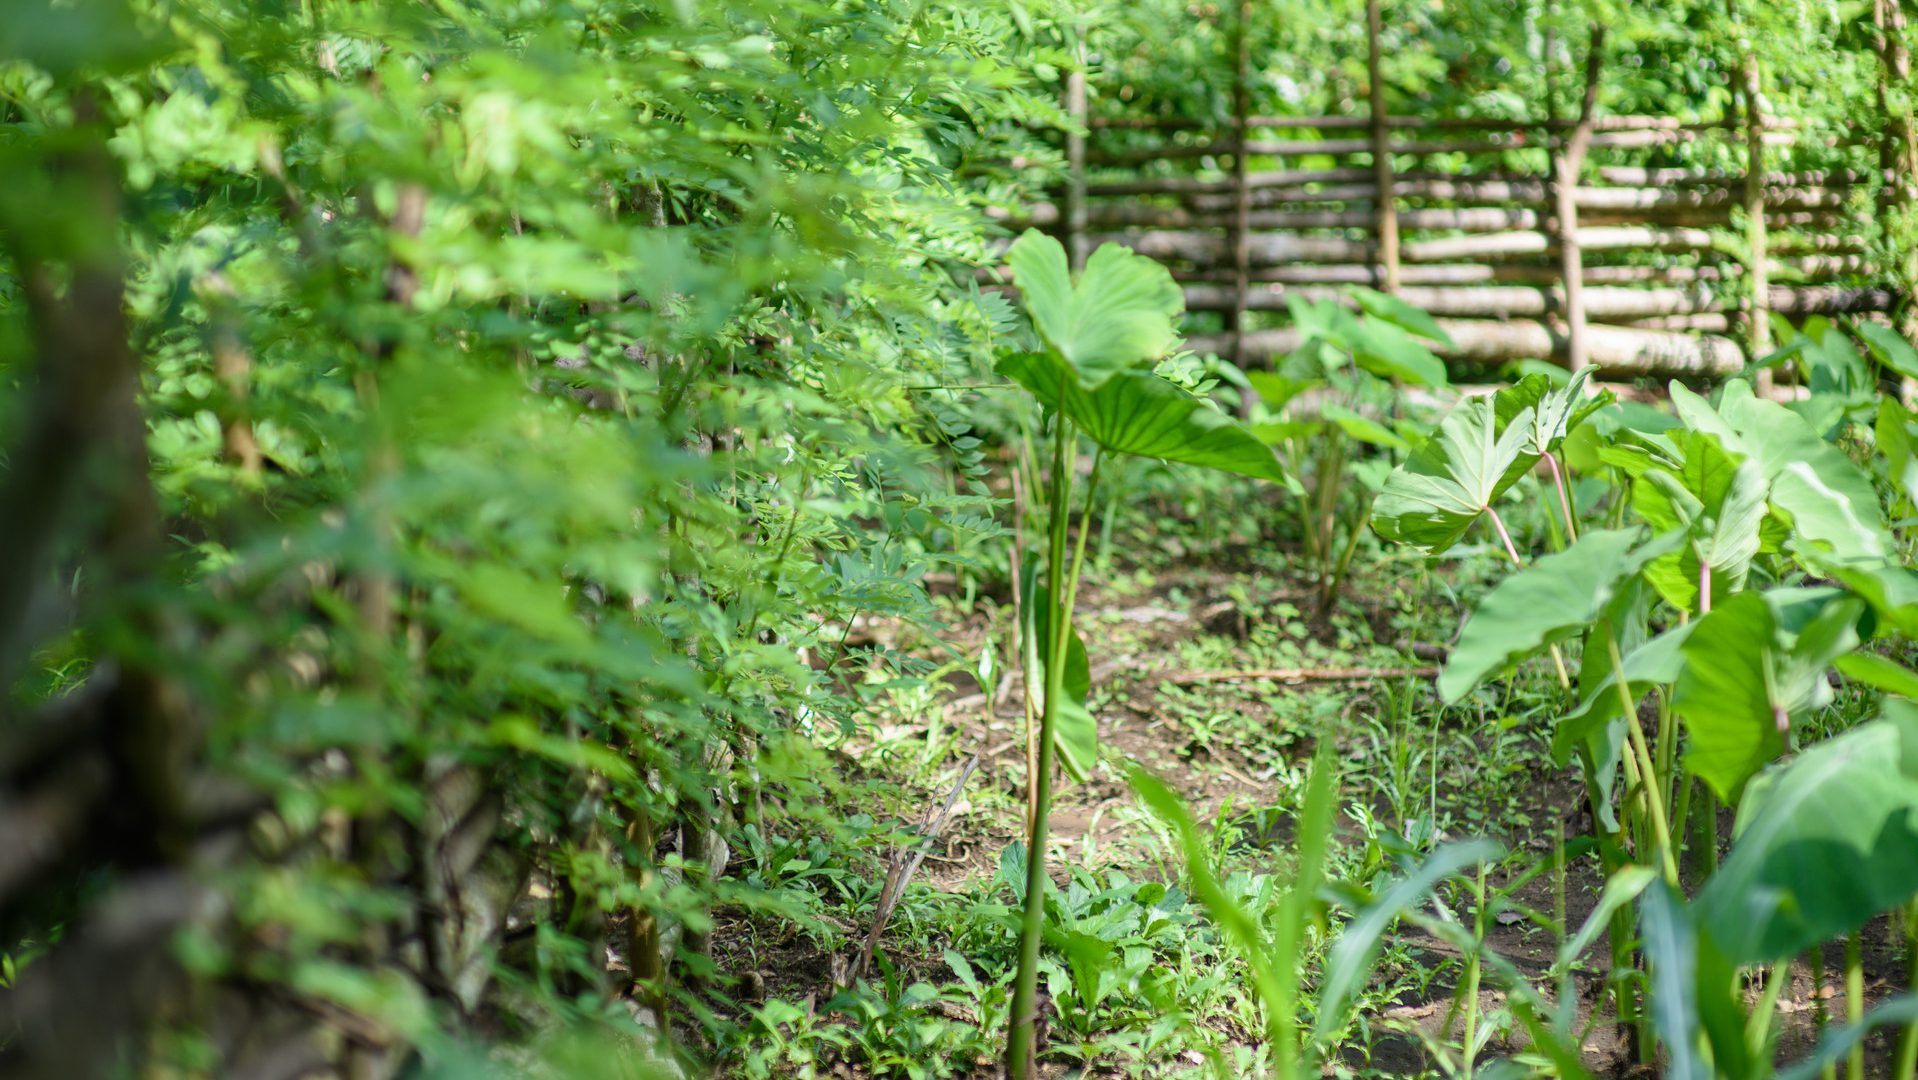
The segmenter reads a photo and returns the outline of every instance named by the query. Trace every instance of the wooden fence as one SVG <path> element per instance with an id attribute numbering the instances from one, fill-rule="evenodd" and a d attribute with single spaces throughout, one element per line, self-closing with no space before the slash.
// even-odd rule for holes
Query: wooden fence
<path id="1" fill-rule="evenodd" d="M 1489 364 L 1519 358 L 1552 358 L 1575 368 L 1594 362 L 1608 375 L 1715 375 L 1736 370 L 1767 343 L 1768 311 L 1790 316 L 1891 310 L 1900 298 L 1873 282 L 1871 176 L 1855 169 L 1791 173 L 1768 169 L 1768 158 L 1812 137 L 1794 124 L 1747 107 L 1716 122 L 1683 122 L 1665 117 L 1596 115 L 1597 61 L 1588 64 L 1580 115 L 1514 121 L 1390 116 L 1375 92 L 1366 116 L 1273 117 L 1246 115 L 1246 93 L 1235 94 L 1236 118 L 1214 130 L 1186 121 L 1119 117 L 1085 121 L 1085 85 L 1074 76 L 1064 102 L 1088 133 L 1066 137 L 1067 181 L 1054 200 L 1028 208 L 1029 223 L 1060 233 L 1076 260 L 1104 241 L 1117 241 L 1171 265 L 1193 312 L 1218 312 L 1221 332 L 1197 334 L 1191 344 L 1255 365 L 1295 347 L 1296 334 L 1253 312 L 1285 308 L 1288 297 L 1319 298 L 1358 283 L 1389 291 L 1436 316 L 1454 340 L 1453 359 Z M 1718 157 L 1745 167 L 1718 171 L 1653 166 L 1655 155 L 1684 143 L 1720 143 Z M 1370 29 L 1372 85 L 1379 85 L 1375 4 Z"/>

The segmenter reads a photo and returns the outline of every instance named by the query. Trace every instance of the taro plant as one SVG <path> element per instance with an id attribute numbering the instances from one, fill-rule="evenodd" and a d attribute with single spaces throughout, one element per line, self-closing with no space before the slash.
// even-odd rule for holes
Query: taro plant
<path id="1" fill-rule="evenodd" d="M 1772 1068 L 1771 1010 L 1793 955 L 1847 935 L 1847 1027 L 1814 1057 L 1849 1051 L 1858 1074 L 1857 1037 L 1870 1024 L 1904 1016 L 1905 1005 L 1864 1018 L 1857 941 L 1866 920 L 1909 903 L 1918 891 L 1918 712 L 1901 701 L 1829 742 L 1816 743 L 1812 721 L 1834 703 L 1833 666 L 1860 685 L 1908 697 L 1918 692 L 1918 674 L 1861 647 L 1874 636 L 1910 639 L 1918 628 L 1918 583 L 1883 504 L 1904 498 L 1911 432 L 1901 409 L 1850 407 L 1856 379 L 1826 374 L 1812 400 L 1790 407 L 1757 397 L 1743 380 L 1731 381 L 1710 401 L 1676 384 L 1669 389 L 1678 426 L 1655 431 L 1621 425 L 1594 441 L 1592 458 L 1611 471 L 1613 528 L 1589 530 L 1567 549 L 1526 564 L 1490 504 L 1502 483 L 1550 441 L 1511 436 L 1528 421 L 1517 401 L 1461 406 L 1380 499 L 1378 529 L 1440 551 L 1485 513 L 1518 569 L 1488 592 L 1462 630 L 1437 684 L 1442 699 L 1456 703 L 1524 658 L 1582 642 L 1576 692 L 1560 660 L 1569 705 L 1559 713 L 1552 746 L 1562 765 L 1576 758 L 1585 777 L 1604 859 L 1613 882 L 1637 881 L 1635 863 L 1650 863 L 1655 875 L 1637 883 L 1638 935 L 1650 965 L 1643 1013 L 1621 973 L 1637 968 L 1624 901 L 1611 910 L 1618 1020 L 1639 1025 L 1648 1061 L 1657 1030 L 1674 1076 L 1767 1076 Z M 1877 480 L 1835 442 L 1871 419 Z M 1739 972 L 1769 969 L 1760 1005 L 1747 1013 L 1731 991 Z M 1703 884 L 1691 901 L 1682 894 L 1680 869 L 1687 846 L 1701 854 Z M 1737 808 L 1731 853 L 1719 864 L 1716 806 Z M 1906 1035 L 1900 1057 L 1918 1056 L 1918 1037 Z"/>
<path id="2" fill-rule="evenodd" d="M 1085 704 L 1090 682 L 1089 656 L 1071 624 L 1091 517 L 1107 455 L 1134 454 L 1281 482 L 1285 474 L 1268 446 L 1215 406 L 1154 373 L 1151 366 L 1173 346 L 1184 296 L 1163 267 L 1116 244 L 1100 247 L 1077 276 L 1070 271 L 1064 249 L 1056 240 L 1030 230 L 1013 243 L 1007 258 L 1035 333 L 1037 347 L 1008 352 L 997 369 L 1035 397 L 1050 429 L 1050 467 L 1041 490 L 1048 528 L 1043 588 L 1037 588 L 1025 622 L 1027 656 L 1038 663 L 1027 671 L 1027 686 L 1043 685 L 1037 706 L 1036 767 L 1027 780 L 1031 787 L 1026 886 L 1007 1052 L 1008 1072 L 1017 1080 L 1034 1075 L 1037 972 L 1045 924 L 1045 857 L 1054 764 L 1062 761 L 1073 775 L 1084 776 L 1096 760 L 1096 726 Z M 1081 485 L 1076 462 L 1083 440 L 1094 449 L 1090 472 Z M 1076 540 L 1070 519 L 1080 503 Z"/>
<path id="3" fill-rule="evenodd" d="M 1425 313 L 1385 294 L 1354 286 L 1348 294 L 1357 312 L 1332 299 L 1310 300 L 1287 296 L 1300 344 L 1272 371 L 1247 374 L 1270 416 L 1255 418 L 1254 430 L 1272 445 L 1301 491 L 1296 506 L 1303 543 L 1302 559 L 1312 576 L 1322 615 L 1337 596 L 1356 552 L 1374 498 L 1392 465 L 1389 457 L 1360 457 L 1362 446 L 1397 454 L 1409 451 L 1419 425 L 1396 415 L 1403 386 L 1438 388 L 1448 385 L 1445 366 L 1425 342 L 1450 343 L 1448 335 Z"/>

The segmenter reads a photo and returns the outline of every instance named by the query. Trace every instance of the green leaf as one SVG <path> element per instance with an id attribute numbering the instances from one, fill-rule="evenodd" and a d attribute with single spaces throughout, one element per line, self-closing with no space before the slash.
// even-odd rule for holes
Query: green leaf
<path id="1" fill-rule="evenodd" d="M 1455 344 L 1453 340 L 1428 313 L 1394 296 L 1360 286 L 1352 286 L 1349 291 L 1364 311 L 1373 318 L 1398 327 L 1424 338 L 1440 343 L 1443 347 L 1452 348 Z"/>
<path id="2" fill-rule="evenodd" d="M 1681 898 L 1661 881 L 1645 889 L 1640 906 L 1640 932 L 1645 954 L 1651 965 L 1649 996 L 1652 1017 L 1666 1049 L 1664 1075 L 1675 1080 L 1715 1080 L 1712 1068 L 1700 1051 L 1699 1037 L 1702 1026 L 1698 992 L 1697 936 Z"/>
<path id="3" fill-rule="evenodd" d="M 1559 720 L 1554 732 L 1552 748 L 1554 757 L 1561 766 L 1569 762 L 1572 752 L 1580 742 L 1622 714 L 1622 706 L 1615 686 L 1616 672 L 1609 670 L 1609 659 L 1605 659 L 1606 674 L 1585 689 L 1580 704 Z M 1692 622 L 1673 627 L 1623 656 L 1628 689 L 1636 700 L 1653 686 L 1672 684 L 1683 672 L 1682 646 L 1698 623 Z M 1586 668 L 1592 668 L 1600 658 L 1595 655 L 1587 657 Z"/>
<path id="4" fill-rule="evenodd" d="M 1918 673 L 1883 656 L 1863 651 L 1839 657 L 1834 663 L 1834 667 L 1847 678 L 1866 684 L 1882 691 L 1918 701 Z"/>
<path id="5" fill-rule="evenodd" d="M 1091 685 L 1089 655 L 1075 625 L 1069 628 L 1063 677 L 1063 697 L 1054 713 L 1052 725 L 1053 742 L 1060 764 L 1075 782 L 1085 783 L 1089 778 L 1098 758 L 1098 736 L 1096 719 L 1087 706 Z M 1036 574 L 1031 574 L 1026 609 L 1032 612 L 1032 642 L 1037 648 L 1026 653 L 1043 681 L 1050 632 L 1048 607 L 1044 595 L 1036 589 Z"/>
<path id="6" fill-rule="evenodd" d="M 1663 1076 L 1696 1080 L 1754 1076 L 1754 1067 L 1745 1036 L 1745 1014 L 1732 994 L 1735 972 L 1724 954 L 1679 893 L 1661 880 L 1647 887 L 1641 898 L 1639 924 L 1644 953 L 1651 964 L 1649 996 L 1651 1016 L 1667 1052 Z M 1709 1061 L 1701 1051 L 1700 1034 L 1712 1052 Z"/>
<path id="7" fill-rule="evenodd" d="M 1612 400 L 1611 394 L 1587 395 L 1585 390 L 1594 369 L 1588 367 L 1574 374 L 1561 386 L 1542 374 L 1528 375 L 1511 386 L 1500 389 L 1493 395 L 1494 409 L 1501 430 L 1521 420 L 1529 410 L 1527 451 L 1531 456 L 1540 457 L 1557 449 L 1569 433 Z"/>
<path id="8" fill-rule="evenodd" d="M 1524 449 L 1531 438 L 1529 409 L 1516 418 L 1501 434 L 1492 401 L 1481 397 L 1463 401 L 1442 421 L 1437 431 L 1392 474 L 1374 505 L 1373 526 L 1383 538 L 1418 547 L 1429 555 L 1440 554 L 1457 541 L 1526 467 L 1537 460 Z"/>
<path id="9" fill-rule="evenodd" d="M 1442 387 L 1448 383 L 1445 365 L 1432 351 L 1400 327 L 1387 322 L 1365 320 L 1357 323 L 1349 344 L 1355 363 L 1363 369 L 1381 377 L 1394 378 L 1413 385 L 1429 387 Z"/>
<path id="10" fill-rule="evenodd" d="M 1684 764 L 1727 802 L 1735 802 L 1746 781 L 1784 749 L 1792 720 L 1829 700 L 1830 691 L 1823 674 L 1832 661 L 1858 645 L 1857 626 L 1864 602 L 1829 590 L 1777 590 L 1771 594 L 1737 593 L 1699 621 L 1681 648 L 1685 666 L 1674 687 L 1673 710 L 1685 723 L 1690 741 Z"/>
<path id="11" fill-rule="evenodd" d="M 1066 254 L 1058 240 L 1029 229 L 1008 250 L 1007 261 L 1024 296 L 1026 308 L 1041 337 L 1071 369 L 1084 389 L 1096 388 L 1116 374 L 1164 356 L 1176 340 L 1176 321 L 1184 306 L 1183 294 L 1163 266 L 1120 245 L 1106 243 L 1094 252 L 1076 283 L 1070 275 Z M 1047 402 L 1055 395 L 1036 391 Z"/>
<path id="12" fill-rule="evenodd" d="M 1404 438 L 1378 422 L 1335 403 L 1328 403 L 1321 411 L 1322 417 L 1336 424 L 1347 436 L 1364 443 L 1399 450 L 1409 450 L 1410 446 Z"/>
<path id="13" fill-rule="evenodd" d="M 1769 503 L 1789 521 L 1795 531 L 1794 548 L 1809 553 L 1825 553 L 1845 561 L 1884 559 L 1893 547 L 1872 482 L 1844 452 L 1826 441 L 1806 420 L 1776 403 L 1756 398 L 1743 380 L 1726 383 L 1718 410 L 1713 410 L 1699 397 L 1673 383 L 1673 402 L 1688 426 L 1717 435 L 1726 448 L 1757 461 L 1771 487 Z"/>
<path id="14" fill-rule="evenodd" d="M 1696 900 L 1701 917 L 1736 963 L 1778 961 L 1850 930 L 1918 893 L 1918 705 L 1892 700 L 1881 717 L 1800 753 L 1795 759 L 1754 779 L 1739 813 L 1731 852 Z"/>
<path id="15" fill-rule="evenodd" d="M 1130 371 L 1117 374 L 1092 391 L 1062 377 L 1064 371 L 1058 360 L 1041 354 L 1015 354 L 1000 361 L 999 371 L 1030 389 L 1046 404 L 1059 404 L 1060 387 L 1064 387 L 1063 411 L 1087 437 L 1108 451 L 1180 462 L 1284 483 L 1286 477 L 1270 447 L 1244 425 L 1172 383 L 1149 372 Z"/>
<path id="16" fill-rule="evenodd" d="M 1893 328 L 1862 318 L 1852 320 L 1852 328 L 1865 343 L 1873 358 L 1890 370 L 1904 377 L 1918 379 L 1918 350 Z"/>
<path id="17" fill-rule="evenodd" d="M 1504 849 L 1491 840 L 1475 840 L 1444 845 L 1407 877 L 1392 883 L 1376 900 L 1362 909 L 1345 927 L 1327 955 L 1319 992 L 1319 1004 L 1314 1035 L 1323 1044 L 1343 1027 L 1351 999 L 1366 982 L 1383 937 L 1397 918 L 1423 901 L 1441 881 L 1469 867 L 1501 857 Z"/>
<path id="18" fill-rule="evenodd" d="M 1690 542 L 1647 567 L 1647 579 L 1670 604 L 1687 613 L 1698 611 L 1701 568 L 1709 566 L 1712 595 L 1720 598 L 1743 587 L 1752 562 L 1759 551 L 1769 489 L 1758 463 L 1727 452 L 1716 437 L 1704 432 L 1680 432 L 1672 440 L 1684 457 L 1677 470 L 1655 465 L 1642 471 L 1632 483 L 1632 507 L 1656 529 L 1684 529 Z"/>
<path id="19" fill-rule="evenodd" d="M 1588 532 L 1567 550 L 1542 557 L 1533 564 L 1505 578 L 1488 593 L 1465 625 L 1437 684 L 1441 698 L 1448 704 L 1457 702 L 1485 679 L 1553 643 L 1576 635 L 1595 621 L 1622 584 L 1650 560 L 1677 543 L 1675 537 L 1633 549 L 1645 535 L 1642 527 Z"/>
<path id="20" fill-rule="evenodd" d="M 1888 564 L 1847 564 L 1815 557 L 1812 561 L 1818 571 L 1837 581 L 1866 601 L 1878 617 L 1878 631 L 1882 636 L 1895 633 L 1911 640 L 1918 640 L 1918 574 L 1903 566 Z"/>

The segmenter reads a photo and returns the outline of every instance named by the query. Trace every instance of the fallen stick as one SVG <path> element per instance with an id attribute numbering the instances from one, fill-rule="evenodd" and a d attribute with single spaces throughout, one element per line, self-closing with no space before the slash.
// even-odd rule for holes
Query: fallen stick
<path id="1" fill-rule="evenodd" d="M 965 765 L 952 789 L 935 814 L 930 806 L 919 828 L 921 839 L 911 848 L 910 857 L 905 849 L 895 849 L 889 859 L 890 869 L 875 907 L 873 924 L 850 976 L 853 980 L 862 977 L 867 971 L 879 940 L 896 905 L 902 897 L 911 877 L 922 863 L 940 832 L 980 759 L 975 755 Z"/>
<path id="2" fill-rule="evenodd" d="M 1261 679 L 1294 684 L 1312 682 L 1359 681 L 1404 677 L 1432 678 L 1438 674 L 1438 667 L 1407 667 L 1403 668 L 1291 668 L 1220 671 L 1193 671 L 1172 675 L 1166 681 L 1176 685 L 1186 685 L 1205 682 L 1254 680 Z"/>

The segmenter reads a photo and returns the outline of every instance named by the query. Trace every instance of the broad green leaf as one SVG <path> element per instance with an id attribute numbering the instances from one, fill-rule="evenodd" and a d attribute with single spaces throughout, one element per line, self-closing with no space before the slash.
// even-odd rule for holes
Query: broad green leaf
<path id="1" fill-rule="evenodd" d="M 1015 354 L 1000 361 L 999 371 L 1032 390 L 1044 403 L 1059 405 L 1063 387 L 1063 411 L 1089 439 L 1110 452 L 1164 459 L 1281 482 L 1287 479 L 1271 449 L 1244 425 L 1172 383 L 1147 371 L 1126 371 L 1113 376 L 1091 391 L 1064 377 L 1066 372 L 1059 360 L 1043 354 Z"/>
<path id="2" fill-rule="evenodd" d="M 1299 379 L 1289 378 L 1279 373 L 1267 371 L 1247 372 L 1247 379 L 1266 405 L 1274 410 L 1279 410 L 1304 391 L 1322 383 L 1316 379 Z"/>
<path id="3" fill-rule="evenodd" d="M 1874 390 L 1869 368 L 1853 343 L 1840 328 L 1821 315 L 1807 319 L 1802 332 L 1812 342 L 1800 355 L 1813 401 L 1833 400 L 1838 414 L 1842 414 L 1844 403 L 1861 401 L 1871 396 Z"/>
<path id="4" fill-rule="evenodd" d="M 1666 1052 L 1666 1066 L 1660 1075 L 1708 1080 L 1719 1077 L 1755 1080 L 1770 1068 L 1754 1060 L 1747 1039 L 1745 1010 L 1733 991 L 1738 971 L 1679 891 L 1661 880 L 1649 885 L 1641 895 L 1639 925 L 1643 951 L 1651 966 L 1649 1010 Z"/>
<path id="5" fill-rule="evenodd" d="M 1820 471 L 1812 462 L 1794 461 L 1785 466 L 1772 482 L 1771 503 L 1787 517 L 1794 531 L 1793 546 L 1813 545 L 1809 550 L 1827 552 L 1845 560 L 1882 559 L 1891 553 L 1892 547 L 1875 494 L 1868 500 L 1859 500 L 1858 493 L 1847 490 L 1843 476 Z"/>
<path id="6" fill-rule="evenodd" d="M 1883 716 L 1800 753 L 1795 759 L 1755 778 L 1739 811 L 1731 853 L 1698 896 L 1696 909 L 1734 961 L 1748 963 L 1778 961 L 1848 931 L 1918 893 L 1918 706 L 1895 700 L 1886 704 Z"/>
<path id="7" fill-rule="evenodd" d="M 1555 760 L 1561 765 L 1567 764 L 1578 743 L 1622 715 L 1622 705 L 1615 685 L 1616 673 L 1610 670 L 1609 658 L 1600 656 L 1598 651 L 1589 651 L 1584 664 L 1588 668 L 1597 668 L 1602 658 L 1606 673 L 1585 689 L 1580 703 L 1560 720 L 1554 731 L 1552 749 Z M 1682 645 L 1699 623 L 1695 621 L 1673 627 L 1623 656 L 1628 688 L 1636 701 L 1654 685 L 1671 685 L 1683 671 Z M 1595 642 L 1591 649 L 1602 650 L 1604 646 Z"/>
<path id="8" fill-rule="evenodd" d="M 1663 1075 L 1677 1080 L 1714 1080 L 1715 1075 L 1699 1044 L 1703 1023 L 1700 1011 L 1697 934 L 1681 897 L 1661 881 L 1643 891 L 1640 906 L 1640 937 L 1651 968 L 1649 994 L 1651 1015 L 1666 1050 Z"/>
<path id="9" fill-rule="evenodd" d="M 1918 673 L 1885 657 L 1872 653 L 1862 651 L 1839 657 L 1834 663 L 1834 667 L 1847 678 L 1866 684 L 1882 691 L 1918 701 Z"/>
<path id="10" fill-rule="evenodd" d="M 1439 343 L 1446 348 L 1452 348 L 1455 342 L 1428 313 L 1394 296 L 1360 286 L 1353 286 L 1349 291 L 1364 311 L 1371 317 L 1397 326 L 1416 335 Z"/>
<path id="11" fill-rule="evenodd" d="M 1784 749 L 1792 721 L 1827 701 L 1831 692 L 1823 676 L 1832 661 L 1858 645 L 1857 624 L 1865 606 L 1859 599 L 1823 591 L 1776 590 L 1774 594 L 1737 593 L 1700 620 L 1681 648 L 1685 666 L 1674 687 L 1673 710 L 1684 721 L 1690 741 L 1684 764 L 1728 803 L 1736 801 L 1746 781 Z"/>
<path id="12" fill-rule="evenodd" d="M 1632 507 L 1656 529 L 1683 529 L 1689 542 L 1646 568 L 1647 579 L 1667 602 L 1687 613 L 1698 611 L 1701 570 L 1709 566 L 1712 595 L 1720 598 L 1743 587 L 1752 561 L 1761 548 L 1761 527 L 1766 515 L 1768 487 L 1758 464 L 1726 451 L 1715 436 L 1701 432 L 1677 433 L 1672 441 L 1684 456 L 1679 468 L 1648 467 L 1632 482 Z"/>
<path id="13" fill-rule="evenodd" d="M 1440 423 L 1438 430 L 1393 473 L 1374 505 L 1373 527 L 1384 538 L 1418 547 L 1430 555 L 1440 554 L 1457 541 L 1513 481 L 1507 477 L 1537 461 L 1524 450 L 1531 436 L 1529 410 L 1514 419 L 1501 434 L 1491 401 L 1483 397 L 1464 400 Z"/>
<path id="14" fill-rule="evenodd" d="M 1503 579 L 1486 595 L 1463 629 L 1437 684 L 1442 700 L 1455 703 L 1491 675 L 1550 644 L 1577 635 L 1597 618 L 1621 585 L 1650 560 L 1671 547 L 1676 538 L 1633 549 L 1645 535 L 1643 528 L 1590 531 L 1565 551 L 1540 557 L 1534 564 Z"/>
<path id="15" fill-rule="evenodd" d="M 1369 319 L 1358 322 L 1349 344 L 1355 363 L 1363 369 L 1381 377 L 1397 379 L 1409 384 L 1430 387 L 1447 386 L 1448 378 L 1443 361 L 1406 331 L 1391 323 Z"/>
<path id="16" fill-rule="evenodd" d="M 1335 403 L 1328 403 L 1320 412 L 1325 419 L 1334 423 L 1348 436 L 1360 442 L 1402 451 L 1410 449 L 1408 442 L 1395 432 L 1376 421 Z"/>
<path id="17" fill-rule="evenodd" d="M 1918 451 L 1914 450 L 1911 428 L 1911 414 L 1894 398 L 1887 396 L 1880 399 L 1873 429 L 1877 448 L 1884 462 L 1884 479 L 1910 503 L 1918 504 Z"/>
<path id="18" fill-rule="evenodd" d="M 1794 543 L 1799 549 L 1826 552 L 1844 561 L 1884 559 L 1892 545 L 1871 479 L 1839 448 L 1825 441 L 1806 420 L 1775 403 L 1755 398 L 1746 382 L 1735 380 L 1726 385 L 1716 419 L 1733 432 L 1731 439 L 1715 428 L 1700 409 L 1695 395 L 1679 409 L 1689 425 L 1718 434 L 1727 448 L 1757 461 L 1771 486 L 1770 504 L 1790 522 L 1796 535 Z"/>
<path id="19" fill-rule="evenodd" d="M 1873 358 L 1890 370 L 1906 378 L 1918 378 L 1918 350 L 1893 328 L 1865 319 L 1853 319 L 1852 328 L 1865 343 Z"/>
<path id="20" fill-rule="evenodd" d="M 1494 394 L 1494 410 L 1502 429 L 1516 422 L 1530 409 L 1530 422 L 1527 451 L 1540 457 L 1557 449 L 1570 432 L 1611 402 L 1611 394 L 1587 395 L 1586 391 L 1593 369 L 1588 367 L 1574 374 L 1561 386 L 1542 374 L 1529 375 Z"/>
<path id="21" fill-rule="evenodd" d="M 1910 640 L 1918 640 L 1918 573 L 1906 567 L 1887 563 L 1865 564 L 1847 564 L 1825 559 L 1813 559 L 1816 569 L 1866 600 L 1878 618 L 1877 632 L 1881 635 L 1898 634 Z"/>
<path id="22" fill-rule="evenodd" d="M 1010 247 L 1006 259 L 1024 296 L 1026 308 L 1041 337 L 1071 368 L 1079 385 L 1087 389 L 1098 387 L 1114 375 L 1163 356 L 1176 340 L 1176 319 L 1183 310 L 1183 294 L 1163 266 L 1120 245 L 1106 244 L 1094 252 L 1076 283 L 1071 276 L 1065 251 L 1057 240 L 1030 229 Z M 1054 395 L 1037 391 L 1048 402 Z"/>

